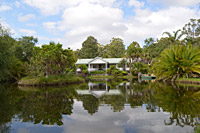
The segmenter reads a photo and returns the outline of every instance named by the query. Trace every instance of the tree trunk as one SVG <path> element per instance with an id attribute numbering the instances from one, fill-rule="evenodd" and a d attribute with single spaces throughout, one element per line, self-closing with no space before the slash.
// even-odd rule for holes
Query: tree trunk
<path id="1" fill-rule="evenodd" d="M 46 66 L 46 78 L 48 78 L 48 66 Z"/>
<path id="2" fill-rule="evenodd" d="M 132 69 L 131 62 L 131 58 L 129 58 L 129 69 L 131 76 L 133 76 L 132 73 Z"/>

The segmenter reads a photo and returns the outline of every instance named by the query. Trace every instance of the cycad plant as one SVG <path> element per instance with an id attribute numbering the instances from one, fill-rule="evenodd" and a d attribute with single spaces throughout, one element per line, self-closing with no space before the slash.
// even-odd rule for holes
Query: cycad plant
<path id="1" fill-rule="evenodd" d="M 153 66 L 153 70 L 158 79 L 171 80 L 173 81 L 181 77 L 188 77 L 193 75 L 194 74 L 200 74 L 200 50 L 198 47 L 190 45 L 175 45 L 171 46 L 171 49 L 166 49 L 161 53 L 159 58 L 156 59 Z"/>

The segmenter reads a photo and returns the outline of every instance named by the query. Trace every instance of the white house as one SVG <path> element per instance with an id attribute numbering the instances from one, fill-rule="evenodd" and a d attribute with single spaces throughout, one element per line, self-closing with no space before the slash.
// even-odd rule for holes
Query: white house
<path id="1" fill-rule="evenodd" d="M 115 65 L 115 67 L 121 70 L 123 70 L 123 68 L 118 65 L 123 58 L 107 58 L 97 57 L 93 59 L 78 59 L 76 63 L 75 64 L 75 65 L 79 65 L 84 64 L 87 66 L 88 66 L 88 70 L 89 72 L 97 70 L 104 70 L 104 71 L 108 69 L 109 68 L 111 67 L 109 66 Z M 127 64 L 125 67 L 126 71 L 129 71 L 129 67 L 127 67 Z M 81 70 L 79 69 L 77 69 L 77 72 Z M 128 63 L 128 60 L 127 61 Z"/>
<path id="2" fill-rule="evenodd" d="M 107 84 L 108 83 L 95 83 L 89 82 L 88 85 L 88 89 L 86 90 L 80 90 L 78 89 L 76 90 L 79 95 L 91 95 L 91 94 L 97 98 L 99 98 L 103 96 L 104 95 L 121 95 L 121 91 L 120 90 L 116 88 L 117 89 L 107 89 L 109 88 Z"/>

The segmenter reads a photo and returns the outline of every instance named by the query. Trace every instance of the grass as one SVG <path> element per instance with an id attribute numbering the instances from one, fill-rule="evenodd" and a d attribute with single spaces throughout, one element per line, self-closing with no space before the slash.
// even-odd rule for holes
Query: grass
<path id="1" fill-rule="evenodd" d="M 70 84 L 77 83 L 81 83 L 85 81 L 82 77 L 79 77 L 71 74 L 67 75 L 63 75 L 65 74 L 61 75 L 57 76 L 58 75 L 49 76 L 48 78 L 44 77 L 26 77 L 22 79 L 18 82 L 18 85 L 25 86 L 43 86 L 58 85 Z"/>

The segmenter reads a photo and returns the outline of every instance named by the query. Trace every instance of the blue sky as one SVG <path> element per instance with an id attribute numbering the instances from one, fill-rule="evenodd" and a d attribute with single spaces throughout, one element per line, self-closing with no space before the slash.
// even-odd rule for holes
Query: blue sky
<path id="1" fill-rule="evenodd" d="M 138 41 L 142 46 L 145 39 L 151 37 L 156 38 L 160 38 L 163 32 L 166 31 L 172 32 L 181 28 L 192 18 L 200 18 L 200 0 L 56 0 L 0 0 L 0 22 L 5 26 L 11 29 L 14 37 L 19 37 L 27 35 L 32 35 L 38 38 L 39 42 L 37 45 L 41 45 L 53 41 L 62 43 L 65 48 L 69 47 L 73 49 L 81 48 L 81 44 L 87 37 L 91 35 L 97 38 L 98 42 L 105 45 L 114 37 L 119 37 L 123 39 L 125 44 L 128 45 L 133 41 Z"/>

